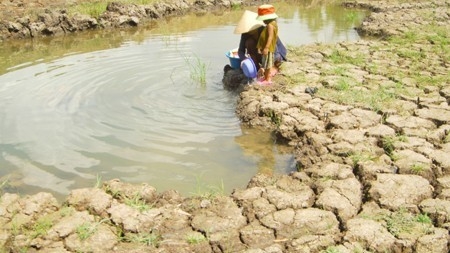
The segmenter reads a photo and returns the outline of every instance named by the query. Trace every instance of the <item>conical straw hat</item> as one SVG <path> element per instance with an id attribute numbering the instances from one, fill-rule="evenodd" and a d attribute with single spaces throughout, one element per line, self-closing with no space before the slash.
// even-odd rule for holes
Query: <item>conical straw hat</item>
<path id="1" fill-rule="evenodd" d="M 258 28 L 264 25 L 265 24 L 261 21 L 256 20 L 258 14 L 254 12 L 246 10 L 243 14 L 236 27 L 234 31 L 235 34 L 239 34 L 246 33 L 253 30 Z"/>

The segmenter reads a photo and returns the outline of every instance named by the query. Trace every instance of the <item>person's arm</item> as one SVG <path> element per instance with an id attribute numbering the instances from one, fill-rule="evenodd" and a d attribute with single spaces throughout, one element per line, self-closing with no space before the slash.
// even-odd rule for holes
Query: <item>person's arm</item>
<path id="1" fill-rule="evenodd" d="M 274 26 L 269 23 L 267 26 L 267 41 L 265 46 L 262 52 L 264 54 L 262 55 L 267 55 L 269 52 L 269 48 L 272 42 L 274 35 Z"/>

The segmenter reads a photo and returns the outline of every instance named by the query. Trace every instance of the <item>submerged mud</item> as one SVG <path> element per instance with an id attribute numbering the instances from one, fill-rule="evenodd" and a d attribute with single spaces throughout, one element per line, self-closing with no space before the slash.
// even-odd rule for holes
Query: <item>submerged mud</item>
<path id="1" fill-rule="evenodd" d="M 158 192 L 152 186 L 127 184 L 117 180 L 107 181 L 95 188 L 73 190 L 62 205 L 50 194 L 44 193 L 28 196 L 5 193 L 0 198 L 0 252 L 274 252 L 449 252 L 450 206 L 450 62 L 448 47 L 450 40 L 450 1 L 350 1 L 343 3 L 350 8 L 366 8 L 373 11 L 358 29 L 362 34 L 376 36 L 366 40 L 326 45 L 316 44 L 289 49 L 289 62 L 284 63 L 272 86 L 239 84 L 240 72 L 225 68 L 224 87 L 241 90 L 236 111 L 243 123 L 273 131 L 279 140 L 295 148 L 298 171 L 285 176 L 255 175 L 245 189 L 236 189 L 229 197 L 214 191 L 187 198 L 174 191 Z"/>

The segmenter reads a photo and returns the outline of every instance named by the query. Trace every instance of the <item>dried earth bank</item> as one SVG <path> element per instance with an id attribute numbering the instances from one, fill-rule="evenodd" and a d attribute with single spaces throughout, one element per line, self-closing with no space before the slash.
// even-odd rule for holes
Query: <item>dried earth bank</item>
<path id="1" fill-rule="evenodd" d="M 359 29 L 363 33 L 391 38 L 332 45 L 315 45 L 289 49 L 290 61 L 286 63 L 272 87 L 245 86 L 241 92 L 237 112 L 243 122 L 276 131 L 279 138 L 296 147 L 299 172 L 277 177 L 258 175 L 253 178 L 246 189 L 237 189 L 231 196 L 207 195 L 186 199 L 172 191 L 159 193 L 149 185 L 129 185 L 116 180 L 105 182 L 101 188 L 73 190 L 63 205 L 59 204 L 51 194 L 43 193 L 27 196 L 5 193 L 0 200 L 0 252 L 279 252 L 449 252 L 450 202 L 450 115 L 449 1 L 400 3 L 372 1 L 367 2 L 348 2 L 348 6 L 369 8 L 374 11 Z M 224 83 L 233 78 L 229 70 L 224 77 Z"/>
<path id="2" fill-rule="evenodd" d="M 130 4 L 124 4 L 117 1 L 110 1 L 107 6 L 106 11 L 99 15 L 99 17 L 93 17 L 89 15 L 76 13 L 68 13 L 68 9 L 76 5 L 89 2 L 94 4 L 97 0 L 72 0 L 68 1 L 58 0 L 53 1 L 47 0 L 0 0 L 0 42 L 7 39 L 30 38 L 60 35 L 87 30 L 98 29 L 104 29 L 137 26 L 141 23 L 159 19 L 165 17 L 177 15 L 181 15 L 188 12 L 204 12 L 219 8 L 229 8 L 233 5 L 243 4 L 243 0 L 171 0 L 157 1 L 153 4 L 144 5 Z"/>

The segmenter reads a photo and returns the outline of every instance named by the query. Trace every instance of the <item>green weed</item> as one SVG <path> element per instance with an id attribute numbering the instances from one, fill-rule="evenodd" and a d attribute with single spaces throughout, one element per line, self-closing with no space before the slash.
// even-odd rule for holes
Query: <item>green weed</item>
<path id="1" fill-rule="evenodd" d="M 340 252 L 337 248 L 333 246 L 330 246 L 328 247 L 324 250 L 321 251 L 321 253 L 340 253 Z"/>
<path id="2" fill-rule="evenodd" d="M 138 194 L 137 194 L 132 198 L 125 198 L 124 201 L 125 204 L 138 210 L 141 212 L 151 209 L 151 206 L 147 204 L 145 200 Z"/>
<path id="3" fill-rule="evenodd" d="M 416 221 L 420 223 L 427 224 L 432 224 L 432 220 L 431 219 L 428 215 L 428 214 L 424 213 L 426 214 L 418 214 L 416 217 Z"/>
<path id="4" fill-rule="evenodd" d="M 198 244 L 207 241 L 207 239 L 203 234 L 196 232 L 198 233 L 191 233 L 186 236 L 186 241 L 190 244 Z"/>
<path id="5" fill-rule="evenodd" d="M 390 215 L 384 217 L 388 231 L 393 235 L 397 237 L 402 233 L 408 233 L 412 231 L 413 225 L 414 220 L 412 216 L 404 210 L 403 209 L 399 211 L 394 213 Z"/>
<path id="6" fill-rule="evenodd" d="M 219 186 L 216 186 L 208 185 L 202 182 L 200 177 L 197 177 L 196 191 L 194 193 L 190 193 L 193 195 L 199 197 L 203 199 L 214 199 L 218 197 L 218 196 L 222 196 L 225 195 L 225 189 L 224 185 L 223 180 L 221 182 Z"/>
<path id="7" fill-rule="evenodd" d="M 335 87 L 336 90 L 341 91 L 345 91 L 349 90 L 351 86 L 349 82 L 345 79 L 344 78 L 340 78 L 338 81 L 336 86 Z"/>
<path id="8" fill-rule="evenodd" d="M 242 4 L 240 3 L 236 3 L 232 2 L 231 5 L 231 9 L 234 10 L 241 10 L 242 8 Z"/>
<path id="9" fill-rule="evenodd" d="M 351 155 L 350 154 L 350 159 L 351 159 L 353 163 L 353 167 L 356 167 L 359 162 L 372 161 L 376 159 L 377 158 L 370 153 L 355 153 Z"/>
<path id="10" fill-rule="evenodd" d="M 101 224 L 110 220 L 111 219 L 103 219 L 97 222 L 86 222 L 82 224 L 76 228 L 76 233 L 81 241 L 85 240 L 92 236 L 93 234 L 97 232 L 97 227 Z"/>
<path id="11" fill-rule="evenodd" d="M 9 177 L 7 178 L 2 182 L 0 184 L 0 194 L 3 190 L 5 186 L 6 187 L 9 181 Z"/>
<path id="12" fill-rule="evenodd" d="M 76 228 L 76 232 L 80 240 L 85 240 L 92 236 L 97 230 L 97 226 L 96 225 L 92 223 L 86 222 Z"/>
<path id="13" fill-rule="evenodd" d="M 131 242 L 143 244 L 150 246 L 158 247 L 161 240 L 161 236 L 157 234 L 151 233 L 142 233 L 138 234 L 132 234 L 125 237 L 125 239 Z"/>
<path id="14" fill-rule="evenodd" d="M 42 217 L 36 221 L 32 229 L 33 230 L 32 234 L 32 238 L 35 238 L 41 236 L 46 235 L 48 230 L 53 226 L 53 223 L 51 219 L 47 217 Z"/>
<path id="15" fill-rule="evenodd" d="M 95 188 L 101 188 L 102 184 L 102 178 L 98 173 L 96 176 L 96 181 Z"/>
<path id="16" fill-rule="evenodd" d="M 413 164 L 411 167 L 411 171 L 415 174 L 421 174 L 425 169 L 425 165 L 420 163 L 416 163 L 418 164 Z"/>
<path id="17" fill-rule="evenodd" d="M 394 149 L 395 151 L 395 145 L 394 147 L 395 142 L 395 138 L 391 136 L 384 136 L 382 139 L 382 146 L 385 152 L 388 156 L 392 156 Z"/>
<path id="18" fill-rule="evenodd" d="M 208 68 L 207 64 L 200 59 L 197 55 L 194 55 L 194 57 L 185 57 L 184 59 L 190 70 L 190 78 L 195 81 L 199 83 L 200 85 L 205 86 L 206 84 L 206 76 L 207 68 Z"/>
<path id="19" fill-rule="evenodd" d="M 348 23 L 349 22 L 353 23 L 358 20 L 359 16 L 357 12 L 355 11 L 351 11 L 347 13 L 346 12 L 345 19 Z"/>
<path id="20" fill-rule="evenodd" d="M 73 15 L 76 13 L 78 13 L 91 16 L 92 17 L 97 18 L 106 11 L 106 6 L 107 8 L 108 2 L 106 1 L 95 1 L 97 2 L 80 3 L 76 5 L 72 6 L 68 8 L 69 15 Z"/>
<path id="21" fill-rule="evenodd" d="M 327 57 L 331 60 L 332 63 L 337 64 L 346 64 L 346 63 L 355 65 L 357 66 L 361 66 L 364 62 L 365 64 L 365 59 L 364 55 L 359 53 L 356 55 L 350 55 L 348 52 L 340 51 L 336 49 Z"/>
<path id="22" fill-rule="evenodd" d="M 61 216 L 62 217 L 66 217 L 72 215 L 75 211 L 75 209 L 73 207 L 66 206 L 62 207 L 59 211 L 59 212 Z"/>

